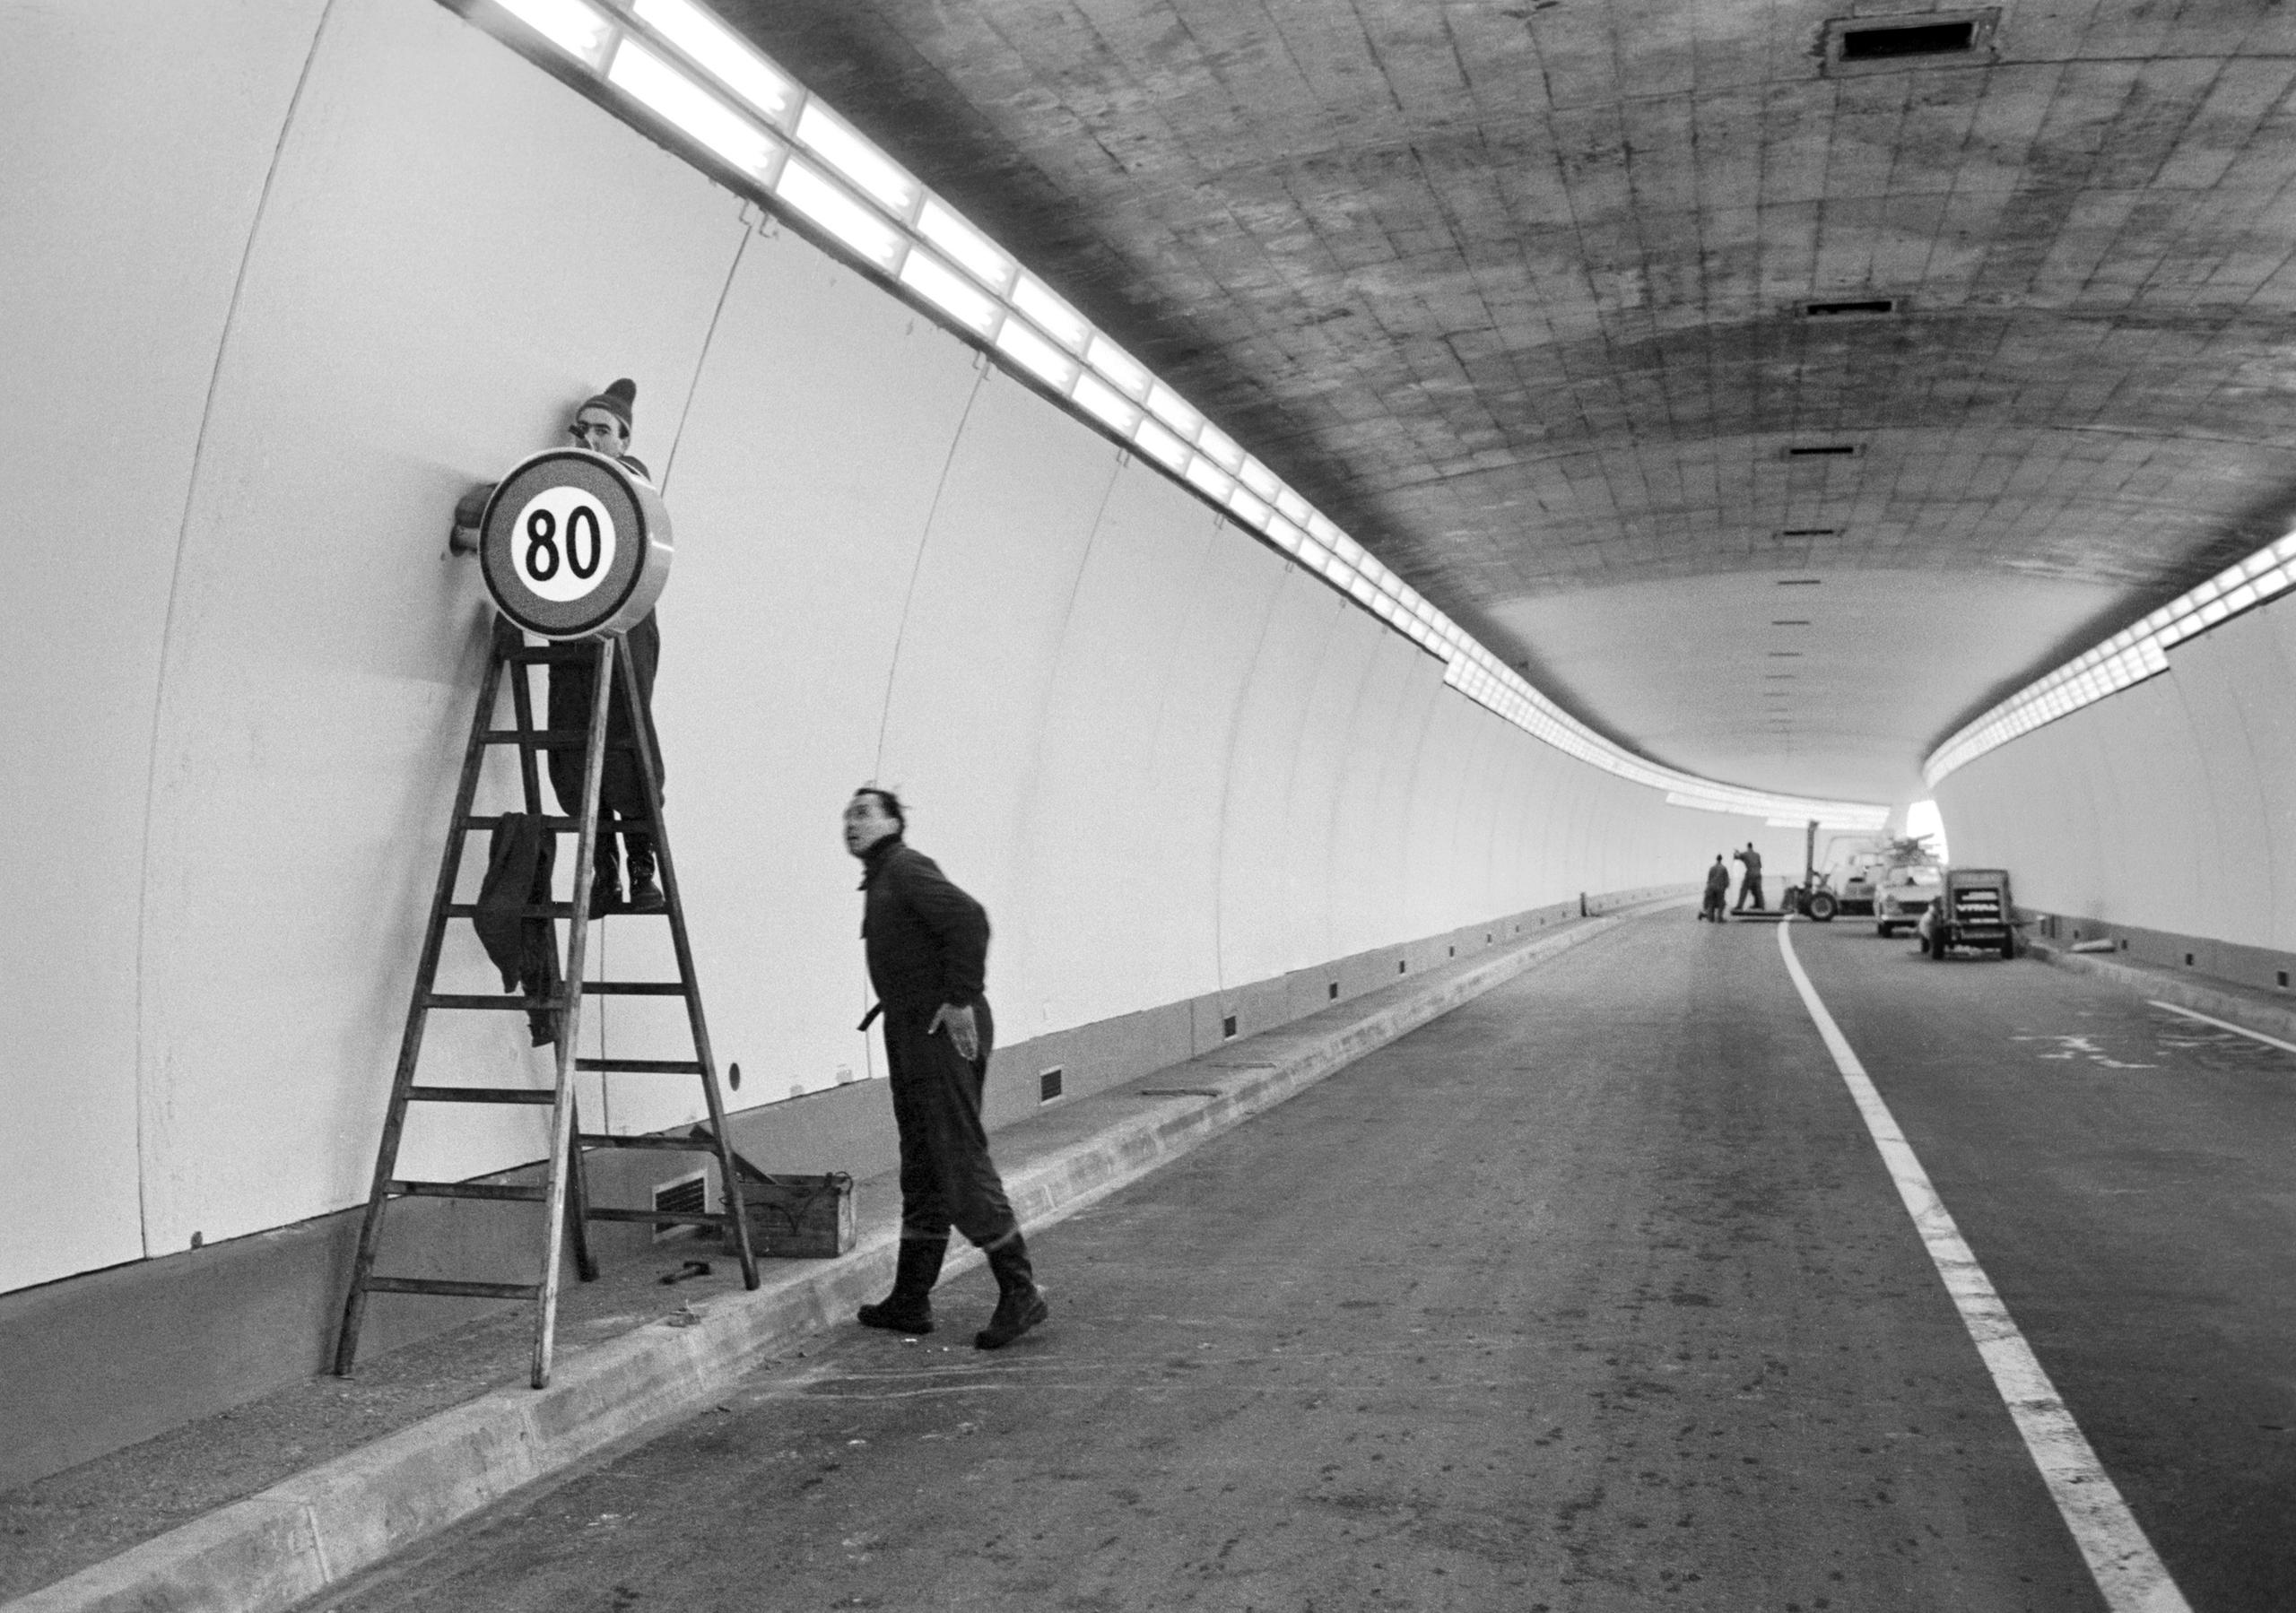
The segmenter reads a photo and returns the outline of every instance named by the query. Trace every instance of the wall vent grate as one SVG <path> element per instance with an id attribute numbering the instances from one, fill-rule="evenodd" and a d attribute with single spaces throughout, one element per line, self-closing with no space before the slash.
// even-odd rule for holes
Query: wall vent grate
<path id="1" fill-rule="evenodd" d="M 1985 64 L 1996 60 L 1996 33 L 2000 15 L 1999 7 L 1932 12 L 1883 17 L 1833 18 L 1823 25 L 1819 51 L 1826 75 L 1847 75 L 1940 66 L 1961 66 Z"/>
<path id="2" fill-rule="evenodd" d="M 1039 1103 L 1047 1103 L 1058 1098 L 1063 1095 L 1065 1081 L 1065 1067 L 1057 1066 L 1039 1071 Z"/>
<path id="3" fill-rule="evenodd" d="M 1805 317 L 1822 318 L 1887 316 L 1897 312 L 1898 303 L 1894 297 L 1860 299 L 1807 301 L 1801 305 L 1801 311 Z"/>
<path id="4" fill-rule="evenodd" d="M 671 1181 L 657 1184 L 652 1191 L 652 1208 L 657 1211 L 681 1214 L 701 1214 L 707 1210 L 707 1173 L 697 1172 Z M 691 1234 L 694 1229 L 689 1225 L 655 1226 L 652 1236 L 655 1242 Z"/>
<path id="5" fill-rule="evenodd" d="M 1839 443 L 1786 447 L 1780 455 L 1788 461 L 1812 459 L 1858 457 L 1864 453 L 1862 445 Z"/>

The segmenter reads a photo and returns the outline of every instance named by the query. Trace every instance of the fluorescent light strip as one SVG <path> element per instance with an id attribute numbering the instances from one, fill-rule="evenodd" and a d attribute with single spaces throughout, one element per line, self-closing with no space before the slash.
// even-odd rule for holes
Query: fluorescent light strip
<path id="1" fill-rule="evenodd" d="M 503 9 L 552 44 L 597 72 L 613 34 L 613 21 L 580 0 L 500 0 Z"/>
<path id="2" fill-rule="evenodd" d="M 1078 375 L 1071 394 L 1073 400 L 1094 416 L 1121 434 L 1129 437 L 1141 421 L 1143 412 L 1139 405 L 1130 401 L 1095 375 L 1087 372 Z"/>
<path id="3" fill-rule="evenodd" d="M 773 193 L 803 217 L 820 227 L 879 271 L 891 273 L 906 246 L 900 232 L 804 161 L 792 156 L 786 163 Z"/>
<path id="4" fill-rule="evenodd" d="M 918 232 L 991 291 L 1001 294 L 1008 289 L 1018 266 L 1014 259 L 936 197 L 928 195 L 919 212 Z"/>
<path id="5" fill-rule="evenodd" d="M 1031 275 L 1023 273 L 1019 275 L 1010 294 L 1013 306 L 1064 347 L 1074 352 L 1082 352 L 1092 332 L 1090 324 Z"/>
<path id="6" fill-rule="evenodd" d="M 905 221 L 923 193 L 923 185 L 816 99 L 808 98 L 793 131 L 809 151 L 837 169 L 846 178 L 886 210 Z"/>
<path id="7" fill-rule="evenodd" d="M 633 14 L 684 53 L 762 115 L 778 124 L 785 123 L 797 94 L 797 85 L 715 19 L 688 0 L 635 0 Z"/>
<path id="8" fill-rule="evenodd" d="M 658 54 L 626 36 L 614 54 L 607 81 L 650 108 L 762 185 L 770 179 L 774 165 L 787 153 L 783 143 L 726 106 Z"/>
<path id="9" fill-rule="evenodd" d="M 987 338 L 1004 311 L 999 300 L 922 248 L 912 247 L 901 266 L 899 280 L 977 336 Z"/>
<path id="10" fill-rule="evenodd" d="M 2296 581 L 2296 531 L 2218 573 L 2135 624 L 2025 687 L 1964 727 L 1933 752 L 1924 764 L 1924 777 L 1932 788 L 1959 767 L 2021 735 L 2168 669 L 2167 649 L 2285 591 Z"/>
<path id="11" fill-rule="evenodd" d="M 1065 394 L 1080 374 L 1079 363 L 1022 321 L 1008 317 L 997 334 L 996 348 L 1058 392 Z"/>
<path id="12" fill-rule="evenodd" d="M 1719 811 L 1784 812 L 1879 828 L 1885 808 L 1768 796 L 1705 781 L 1636 759 L 1561 712 L 1173 391 L 839 117 L 690 0 L 617 0 L 617 5 L 773 122 L 790 129 L 802 158 L 687 76 L 679 65 L 623 36 L 617 52 L 615 20 L 581 0 L 500 0 L 507 10 L 597 74 L 612 52 L 610 79 L 742 171 L 874 269 L 892 276 L 960 329 L 993 344 L 995 351 L 1247 524 L 1447 663 L 1446 681 L 1547 744 L 1626 779 L 1680 792 Z M 2250 574 L 2257 597 L 2288 585 L 2293 552 Z M 835 169 L 869 198 L 857 200 L 807 157 Z"/>

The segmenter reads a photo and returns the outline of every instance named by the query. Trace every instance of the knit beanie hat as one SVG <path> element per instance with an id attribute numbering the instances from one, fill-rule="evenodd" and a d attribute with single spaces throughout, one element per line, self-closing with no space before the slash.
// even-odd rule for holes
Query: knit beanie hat
<path id="1" fill-rule="evenodd" d="M 619 419 L 626 433 L 632 429 L 635 390 L 634 381 L 629 378 L 620 378 L 613 381 L 604 391 L 587 399 L 578 408 L 585 409 L 595 407 L 605 409 Z"/>

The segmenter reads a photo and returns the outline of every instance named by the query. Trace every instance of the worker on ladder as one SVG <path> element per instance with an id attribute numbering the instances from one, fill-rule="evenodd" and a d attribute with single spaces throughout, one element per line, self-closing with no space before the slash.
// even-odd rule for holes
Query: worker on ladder
<path id="1" fill-rule="evenodd" d="M 622 906 L 615 818 L 650 820 L 655 803 L 648 801 L 637 757 L 630 748 L 630 716 L 625 701 L 617 697 L 611 701 L 594 855 L 595 876 L 588 912 L 591 918 L 602 917 Z M 632 431 L 635 385 L 623 377 L 579 405 L 568 431 L 575 445 L 615 461 L 639 477 L 653 481 L 646 464 L 627 452 Z M 587 727 L 594 698 L 592 672 L 586 665 L 560 663 L 549 673 L 548 723 L 552 730 L 581 731 Z M 650 610 L 626 635 L 629 669 L 635 683 L 640 718 L 650 723 L 650 703 L 661 642 L 656 615 Z M 635 829 L 624 831 L 631 881 L 627 911 L 660 913 L 666 902 L 656 878 L 656 859 L 651 836 Z M 561 748 L 549 751 L 549 774 L 561 806 L 570 813 L 579 808 L 585 757 L 578 748 Z M 667 774 L 657 745 L 657 765 Z"/>

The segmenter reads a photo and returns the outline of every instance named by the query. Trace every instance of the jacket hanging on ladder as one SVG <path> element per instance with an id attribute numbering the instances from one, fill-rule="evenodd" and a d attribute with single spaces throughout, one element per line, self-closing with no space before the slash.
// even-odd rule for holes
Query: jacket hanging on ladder
<path id="1" fill-rule="evenodd" d="M 488 954 L 500 972 L 504 989 L 538 999 L 555 999 L 561 985 L 554 930 L 549 919 L 526 916 L 522 909 L 551 902 L 556 838 L 537 814 L 505 813 L 490 836 L 488 869 L 477 901 L 473 923 Z M 554 1010 L 533 1010 L 529 1015 L 533 1045 L 548 1045 L 557 1039 Z"/>

